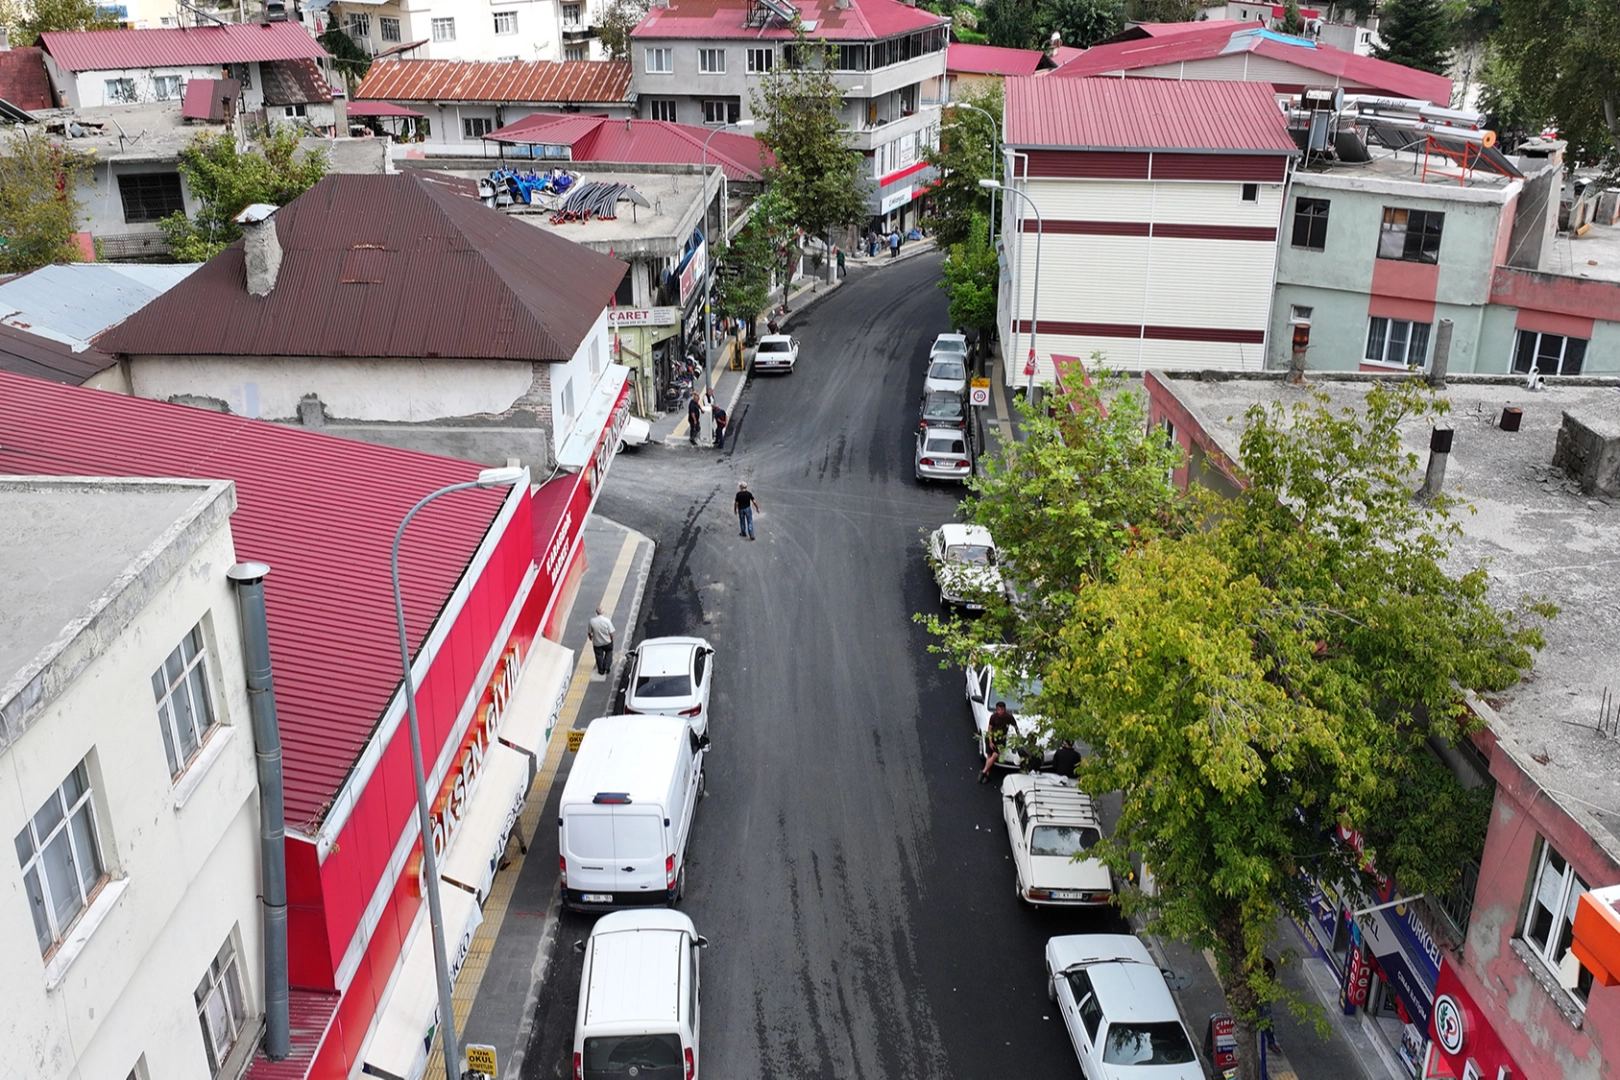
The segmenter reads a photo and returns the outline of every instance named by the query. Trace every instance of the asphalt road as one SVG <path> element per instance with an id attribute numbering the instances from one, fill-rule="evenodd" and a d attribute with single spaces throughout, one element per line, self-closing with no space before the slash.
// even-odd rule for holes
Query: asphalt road
<path id="1" fill-rule="evenodd" d="M 684 909 L 711 943 L 703 958 L 701 1074 L 713 1079 L 1074 1077 L 1079 1073 L 1065 1031 L 1045 996 L 1041 948 L 1051 934 L 1125 930 L 1112 914 L 1037 913 L 1016 899 L 996 788 L 973 783 L 979 764 L 959 670 L 943 670 L 911 616 L 938 603 L 921 551 L 925 533 L 953 516 L 959 493 L 916 484 L 912 474 L 912 433 L 928 344 L 947 324 L 937 256 L 875 270 L 852 267 L 848 282 L 791 328 L 803 347 L 796 374 L 751 382 L 733 413 L 733 436 L 725 453 L 654 445 L 618 460 L 598 511 L 656 538 L 659 547 L 637 640 L 646 635 L 701 634 L 717 648 L 707 792 L 697 812 Z M 570 943 L 588 933 L 590 919 L 564 913 L 539 1003 L 524 1078 L 567 1077 L 580 970 Z M 740 479 L 761 499 L 753 544 L 738 536 L 730 501 Z"/>

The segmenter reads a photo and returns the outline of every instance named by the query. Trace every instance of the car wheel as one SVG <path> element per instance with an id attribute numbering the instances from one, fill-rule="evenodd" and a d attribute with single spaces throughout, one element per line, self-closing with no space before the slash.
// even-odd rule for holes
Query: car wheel
<path id="1" fill-rule="evenodd" d="M 1049 1001 L 1056 1003 L 1057 997 L 1055 987 L 1055 979 L 1049 965 L 1048 967 L 1046 980 L 1047 994 Z"/>
<path id="2" fill-rule="evenodd" d="M 697 790 L 699 795 L 706 794 L 706 770 L 700 770 L 697 782 Z"/>
<path id="3" fill-rule="evenodd" d="M 615 452 L 616 455 L 623 454 L 627 448 L 627 442 L 622 438 L 618 440 Z"/>

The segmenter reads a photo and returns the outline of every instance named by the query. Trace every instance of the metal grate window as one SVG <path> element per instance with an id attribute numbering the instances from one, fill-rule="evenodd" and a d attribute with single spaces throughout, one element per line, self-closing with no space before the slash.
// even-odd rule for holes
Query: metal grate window
<path id="1" fill-rule="evenodd" d="M 654 120 L 672 122 L 677 122 L 677 103 L 675 99 L 665 98 L 652 98 L 649 104 L 649 117 Z"/>
<path id="2" fill-rule="evenodd" d="M 218 1076 L 242 1032 L 246 1015 L 239 965 L 233 941 L 228 938 L 193 993 L 210 1065 L 211 1076 Z"/>
<path id="3" fill-rule="evenodd" d="M 91 900 L 104 876 L 90 783 L 86 765 L 82 760 L 15 837 L 15 845 L 41 951 L 49 956 Z"/>
<path id="4" fill-rule="evenodd" d="M 191 630 L 151 678 L 171 778 L 179 777 L 195 756 L 215 723 L 206 675 L 206 652 L 200 625 Z"/>
<path id="5" fill-rule="evenodd" d="M 126 223 L 158 222 L 177 212 L 184 213 L 185 207 L 181 179 L 178 173 L 138 173 L 118 175 L 118 183 Z"/>
<path id="6" fill-rule="evenodd" d="M 1476 863 L 1470 863 L 1464 866 L 1461 878 L 1447 895 L 1435 899 L 1435 905 L 1450 923 L 1460 940 L 1466 939 L 1468 927 L 1477 888 L 1480 866 Z"/>

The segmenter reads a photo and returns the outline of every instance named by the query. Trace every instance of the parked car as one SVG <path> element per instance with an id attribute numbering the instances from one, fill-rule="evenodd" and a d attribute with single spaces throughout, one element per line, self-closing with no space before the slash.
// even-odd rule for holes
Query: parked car
<path id="1" fill-rule="evenodd" d="M 586 940 L 574 944 L 584 955 L 573 1045 L 573 1077 L 577 1080 L 618 1080 L 630 1076 L 649 1080 L 695 1080 L 700 1072 L 700 951 L 708 944 L 685 914 L 666 910 L 612 912 L 597 921 Z"/>
<path id="2" fill-rule="evenodd" d="M 714 650 L 705 639 L 692 637 L 664 637 L 645 640 L 632 651 L 625 700 L 625 713 L 688 717 L 692 729 L 700 736 L 707 734 L 712 675 L 712 657 Z"/>
<path id="3" fill-rule="evenodd" d="M 918 480 L 940 480 L 964 483 L 972 476 L 972 457 L 964 430 L 956 427 L 924 425 L 916 434 L 915 473 Z"/>
<path id="4" fill-rule="evenodd" d="M 966 671 L 966 695 L 975 728 L 981 740 L 988 730 L 990 716 L 997 702 L 1004 702 L 1015 717 L 1014 736 L 998 756 L 997 765 L 1010 768 L 1023 768 L 1025 751 L 1040 754 L 1039 767 L 1050 765 L 1054 752 L 1040 715 L 1026 710 L 1026 703 L 1040 694 L 1041 680 L 999 670 L 992 662 L 981 665 L 969 665 Z"/>
<path id="5" fill-rule="evenodd" d="M 965 335 L 954 333 L 942 333 L 937 336 L 930 350 L 930 361 L 940 356 L 955 358 L 965 362 L 969 354 L 968 346 Z"/>
<path id="6" fill-rule="evenodd" d="M 933 531 L 928 540 L 927 548 L 942 604 L 963 606 L 969 609 L 983 609 L 988 595 L 1000 592 L 1004 587 L 998 566 L 995 543 L 988 529 L 983 526 L 948 523 Z"/>
<path id="7" fill-rule="evenodd" d="M 626 419 L 615 453 L 623 453 L 627 448 L 643 446 L 649 440 L 651 432 L 650 424 L 646 420 L 632 416 Z"/>
<path id="8" fill-rule="evenodd" d="M 787 335 L 773 334 L 760 337 L 753 366 L 756 372 L 774 371 L 792 373 L 798 357 L 799 349 L 799 341 Z"/>
<path id="9" fill-rule="evenodd" d="M 1203 1080 L 1204 1074 L 1163 974 L 1139 939 L 1130 935 L 1073 935 L 1050 938 L 1045 949 L 1048 995 L 1058 1005 L 1086 1080 Z"/>
<path id="10" fill-rule="evenodd" d="M 1102 839 L 1100 826 L 1091 797 L 1079 789 L 1073 778 L 1037 773 L 1015 773 L 1004 778 L 1001 785 L 1004 819 L 1007 828 L 1015 874 L 1015 890 L 1020 899 L 1038 906 L 1096 906 L 1111 903 L 1114 893 L 1112 874 L 1098 859 L 1083 857 Z"/>
<path id="11" fill-rule="evenodd" d="M 920 426 L 950 426 L 964 429 L 968 429 L 966 397 L 962 394 L 951 390 L 938 390 L 925 395 L 922 401 L 920 413 Z"/>
<path id="12" fill-rule="evenodd" d="M 968 375 L 965 363 L 959 358 L 943 356 L 931 360 L 925 378 L 923 391 L 925 396 L 932 391 L 949 390 L 965 396 L 967 392 Z"/>

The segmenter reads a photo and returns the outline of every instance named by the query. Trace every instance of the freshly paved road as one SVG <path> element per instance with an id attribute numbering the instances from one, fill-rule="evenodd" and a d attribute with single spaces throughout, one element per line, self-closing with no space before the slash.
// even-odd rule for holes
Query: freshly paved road
<path id="1" fill-rule="evenodd" d="M 618 460 L 599 510 L 659 542 L 640 637 L 695 632 L 717 647 L 708 793 L 698 809 L 683 908 L 712 943 L 704 956 L 702 1074 L 711 1078 L 871 1079 L 1078 1076 L 1064 1028 L 1045 998 L 1041 948 L 1050 934 L 1124 930 L 1114 916 L 1036 913 L 1015 899 L 995 787 L 973 784 L 978 763 L 958 670 L 943 670 L 911 616 L 937 603 L 920 547 L 926 532 L 952 516 L 960 495 L 913 481 L 912 433 L 928 343 L 947 325 L 936 256 L 875 270 L 851 268 L 849 281 L 791 328 L 803 346 L 796 374 L 751 382 L 733 415 L 733 437 L 725 454 L 653 445 Z M 589 932 L 590 919 L 564 913 L 539 1003 L 524 1078 L 568 1076 L 580 959 L 567 944 Z M 738 537 L 730 500 L 743 479 L 762 500 L 754 544 Z"/>

